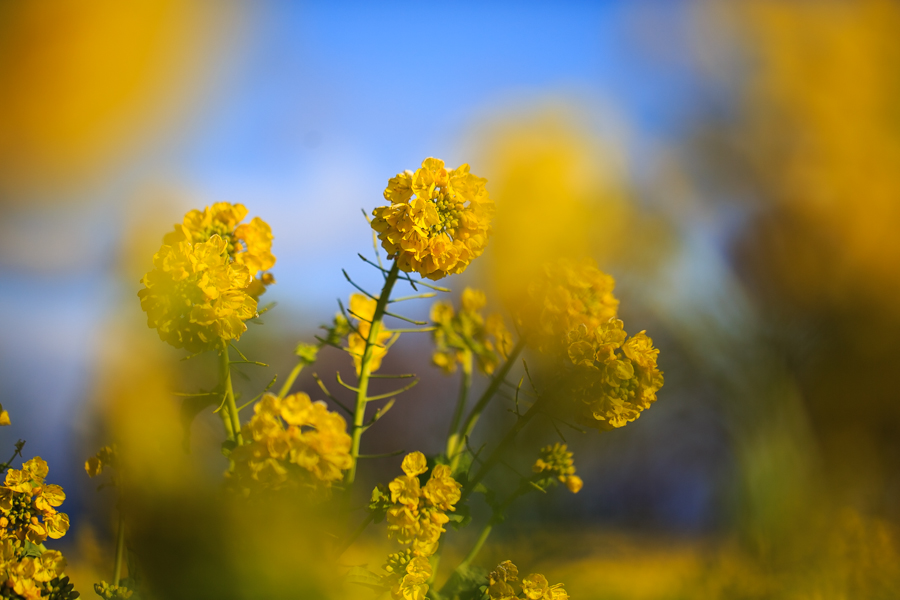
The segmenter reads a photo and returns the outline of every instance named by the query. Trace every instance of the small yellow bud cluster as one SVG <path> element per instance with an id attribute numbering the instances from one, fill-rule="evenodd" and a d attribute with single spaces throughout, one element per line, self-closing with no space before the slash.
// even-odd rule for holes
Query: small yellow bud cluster
<path id="1" fill-rule="evenodd" d="M 569 596 L 561 583 L 550 586 L 545 576 L 538 574 L 532 574 L 525 577 L 519 583 L 517 566 L 508 560 L 498 565 L 496 569 L 489 574 L 487 593 L 490 600 L 514 600 L 522 598 L 530 600 L 568 600 Z M 513 584 L 520 584 L 521 591 L 517 593 L 516 589 Z"/>
<path id="2" fill-rule="evenodd" d="M 135 593 L 124 586 L 120 586 L 109 584 L 102 580 L 101 582 L 94 585 L 94 589 L 96 594 L 105 600 L 127 600 Z"/>
<path id="3" fill-rule="evenodd" d="M 49 470 L 46 462 L 38 456 L 24 463 L 21 470 L 11 469 L 7 472 L 4 486 L 0 486 L 0 596 L 7 597 L 13 594 L 30 599 L 36 599 L 54 594 L 56 598 L 69 599 L 77 596 L 67 578 L 62 577 L 66 562 L 61 553 L 54 550 L 44 550 L 37 556 L 30 553 L 27 547 L 28 543 L 40 546 L 48 537 L 55 539 L 63 537 L 69 528 L 69 519 L 67 515 L 56 510 L 65 500 L 65 494 L 60 486 L 43 482 Z"/>
<path id="4" fill-rule="evenodd" d="M 495 370 L 501 358 L 505 358 L 512 349 L 512 338 L 500 314 L 494 313 L 485 318 L 481 312 L 486 304 L 484 292 L 466 287 L 461 296 L 461 306 L 459 312 L 455 312 L 453 306 L 446 302 L 437 302 L 432 306 L 431 319 L 437 327 L 433 333 L 436 348 L 433 354 L 433 362 L 448 374 L 454 372 L 458 364 L 463 364 L 466 354 L 471 352 L 482 372 L 489 375 Z"/>
<path id="5" fill-rule="evenodd" d="M 467 163 L 453 170 L 446 169 L 442 160 L 427 157 L 416 172 L 406 171 L 389 180 L 383 196 L 392 204 L 374 209 L 371 226 L 377 233 L 383 247 L 404 272 L 416 272 L 429 279 L 436 280 L 450 274 L 462 273 L 471 261 L 481 255 L 487 244 L 494 207 L 485 188 L 486 180 L 470 173 Z"/>
<path id="6" fill-rule="evenodd" d="M 377 301 L 361 294 L 351 294 L 349 308 L 351 317 L 355 317 L 356 321 L 353 326 L 356 330 L 351 330 L 347 338 L 347 346 L 346 350 L 352 357 L 357 374 L 361 373 L 362 358 L 365 351 L 366 341 L 370 334 L 372 323 L 377 305 Z M 382 323 L 376 339 L 372 340 L 371 357 L 369 363 L 371 372 L 375 372 L 380 368 L 383 357 L 387 354 L 387 343 L 393 333 L 385 328 Z"/>
<path id="7" fill-rule="evenodd" d="M 583 485 L 583 481 L 575 473 L 573 455 L 564 444 L 557 443 L 551 446 L 547 446 L 541 449 L 541 456 L 535 463 L 532 469 L 534 473 L 554 476 L 561 482 L 573 493 L 578 493 Z"/>
<path id="8" fill-rule="evenodd" d="M 573 393 L 580 403 L 579 421 L 602 430 L 621 427 L 634 420 L 656 400 L 656 392 L 664 385 L 663 373 L 657 367 L 658 350 L 652 346 L 652 340 L 642 331 L 628 339 L 621 320 L 612 319 L 589 331 L 584 325 L 568 333 L 568 357 L 577 370 L 572 380 Z"/>
<path id="9" fill-rule="evenodd" d="M 424 557 L 414 556 L 409 549 L 402 552 L 389 555 L 387 561 L 383 567 L 386 573 L 383 578 L 384 585 L 389 589 L 394 600 L 425 600 L 429 587 L 427 581 L 431 578 L 433 571 L 428 558 Z"/>
<path id="10" fill-rule="evenodd" d="M 181 242 L 199 243 L 208 241 L 213 235 L 217 235 L 226 242 L 226 250 L 229 256 L 236 264 L 246 266 L 252 278 L 247 292 L 256 299 L 265 291 L 265 286 L 274 283 L 274 277 L 267 271 L 274 266 L 276 259 L 271 252 L 273 236 L 269 225 L 258 217 L 254 217 L 249 223 L 239 224 L 247 216 L 248 210 L 243 205 L 220 202 L 202 210 L 193 210 L 186 214 L 182 223 L 174 226 L 174 230 L 165 236 L 164 244 L 173 246 Z"/>
<path id="11" fill-rule="evenodd" d="M 350 454 L 351 438 L 347 433 L 346 422 L 341 415 L 328 410 L 324 402 L 312 402 L 306 393 L 297 393 L 281 399 L 267 393 L 254 407 L 254 416 L 241 429 L 246 442 L 233 451 L 231 457 L 235 464 L 234 476 L 237 484 L 246 492 L 257 490 L 299 489 L 314 494 L 328 493 L 333 482 L 343 478 L 343 471 L 350 468 L 352 462 Z"/>
<path id="12" fill-rule="evenodd" d="M 405 545 L 410 545 L 413 556 L 430 557 L 437 549 L 440 537 L 445 530 L 443 526 L 450 520 L 446 512 L 455 510 L 455 505 L 461 498 L 461 485 L 451 476 L 449 465 L 437 465 L 433 468 L 429 479 L 424 486 L 420 485 L 419 476 L 428 470 L 425 456 L 420 452 L 412 452 L 405 457 L 402 464 L 404 475 L 396 478 L 388 485 L 392 505 L 387 510 L 388 533 L 390 537 Z"/>

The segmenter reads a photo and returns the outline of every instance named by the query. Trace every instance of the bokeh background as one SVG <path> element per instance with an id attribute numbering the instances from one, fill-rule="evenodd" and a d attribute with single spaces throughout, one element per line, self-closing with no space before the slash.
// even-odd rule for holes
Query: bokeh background
<path id="1" fill-rule="evenodd" d="M 377 206 L 387 179 L 433 155 L 484 176 L 499 208 L 491 247 L 470 270 L 445 282 L 458 294 L 466 284 L 485 289 L 497 308 L 514 298 L 537 264 L 553 255 L 589 255 L 615 277 L 628 331 L 649 330 L 667 378 L 658 403 L 632 425 L 603 435 L 566 435 L 585 483 L 582 493 L 524 500 L 482 556 L 485 566 L 504 557 L 565 584 L 575 598 L 896 598 L 900 593 L 900 399 L 896 382 L 900 365 L 900 3 L 888 1 L 394 3 L 153 1 L 52 3 L 0 2 L 0 400 L 14 422 L 0 434 L 4 446 L 26 438 L 26 456 L 42 455 L 51 465 L 51 480 L 66 487 L 73 528 L 63 544 L 79 587 L 87 593 L 111 550 L 110 501 L 83 475 L 83 460 L 111 439 L 139 440 L 150 449 L 143 474 L 149 490 L 188 475 L 164 468 L 166 447 L 182 449 L 177 400 L 167 392 L 203 384 L 146 325 L 135 294 L 163 235 L 187 210 L 217 201 L 241 202 L 273 226 L 277 284 L 263 298 L 279 305 L 242 339 L 241 348 L 273 366 L 263 374 L 247 370 L 247 390 L 291 369 L 294 344 L 308 340 L 351 291 L 339 269 L 372 286 L 378 278 L 355 254 L 371 254 L 370 232 L 359 210 Z M 419 372 L 424 380 L 365 442 L 368 451 L 440 450 L 457 383 L 428 364 L 428 339 L 404 337 L 384 365 Z M 193 426 L 195 447 L 217 439 L 217 422 L 208 414 Z M 222 457 L 197 451 L 210 483 L 222 474 Z M 351 368 L 345 357 L 325 352 L 320 370 Z M 397 459 L 372 470 L 370 483 L 394 477 Z M 539 427 L 527 433 L 536 445 L 553 437 Z M 489 423 L 500 428 L 509 416 L 499 405 Z M 313 393 L 315 385 L 305 372 L 298 386 Z M 410 314 L 428 315 L 425 301 Z"/>

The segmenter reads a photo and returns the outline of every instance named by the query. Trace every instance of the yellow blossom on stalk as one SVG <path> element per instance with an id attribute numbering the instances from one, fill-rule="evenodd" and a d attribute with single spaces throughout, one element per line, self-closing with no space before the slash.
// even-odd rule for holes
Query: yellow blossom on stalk
<path id="1" fill-rule="evenodd" d="M 545 473 L 555 477 L 561 482 L 573 493 L 578 493 L 583 485 L 583 481 L 575 473 L 573 455 L 564 444 L 557 443 L 551 446 L 547 446 L 541 449 L 541 456 L 532 467 L 533 472 L 537 474 Z"/>
<path id="2" fill-rule="evenodd" d="M 247 216 L 248 210 L 243 205 L 220 202 L 207 207 L 203 211 L 193 210 L 186 214 L 181 224 L 175 225 L 174 230 L 165 236 L 164 244 L 173 246 L 181 242 L 199 243 L 208 241 L 213 235 L 218 235 L 226 244 L 226 250 L 229 256 L 236 264 L 246 266 L 252 278 L 248 291 L 255 299 L 265 291 L 265 286 L 274 283 L 274 279 L 269 273 L 262 273 L 274 267 L 276 259 L 271 252 L 273 236 L 269 225 L 258 217 L 254 217 L 249 223 L 239 224 Z"/>
<path id="3" fill-rule="evenodd" d="M 0 426 L 7 426 L 11 425 L 10 417 L 7 411 L 3 409 L 2 404 L 0 404 Z"/>
<path id="4" fill-rule="evenodd" d="M 374 209 L 371 226 L 377 233 L 383 247 L 404 272 L 414 272 L 433 280 L 464 271 L 471 261 L 481 255 L 487 244 L 494 207 L 485 188 L 486 180 L 470 173 L 467 163 L 453 170 L 446 169 L 443 161 L 428 157 L 416 172 L 406 171 L 389 180 L 383 196 L 392 204 Z"/>
<path id="5" fill-rule="evenodd" d="M 565 591 L 562 583 L 549 585 L 546 577 L 540 574 L 531 574 L 518 581 L 518 569 L 510 560 L 503 562 L 493 571 L 489 575 L 487 593 L 490 600 L 512 600 L 522 597 L 529 600 L 568 600 L 569 596 Z M 522 596 L 517 594 L 513 584 L 520 584 Z"/>
<path id="6" fill-rule="evenodd" d="M 386 508 L 389 537 L 404 545 L 409 545 L 413 556 L 427 557 L 432 555 L 437 549 L 440 536 L 445 530 L 443 526 L 450 520 L 446 512 L 455 510 L 455 506 L 461 496 L 461 485 L 450 475 L 450 468 L 446 465 L 435 465 L 427 482 L 421 487 L 418 477 L 428 471 L 425 456 L 420 452 L 413 452 L 405 457 L 402 464 L 404 475 L 397 477 L 388 485 L 389 495 L 389 503 Z M 373 498 L 378 495 L 381 488 L 377 488 Z"/>
<path id="7" fill-rule="evenodd" d="M 371 324 L 376 309 L 377 301 L 364 295 L 355 293 L 350 296 L 349 315 L 356 318 L 355 327 L 356 331 L 351 330 L 348 336 L 346 350 L 352 357 L 357 374 L 361 372 L 362 359 L 371 329 Z M 393 334 L 382 325 L 375 340 L 372 340 L 373 346 L 371 350 L 370 372 L 375 372 L 380 368 L 382 359 L 388 353 L 387 343 Z"/>
<path id="8" fill-rule="evenodd" d="M 351 442 L 343 416 L 328 410 L 324 402 L 312 402 L 306 393 L 296 393 L 282 399 L 267 393 L 254 407 L 254 416 L 242 427 L 242 434 L 246 442 L 234 450 L 231 456 L 235 464 L 234 476 L 236 485 L 247 491 L 259 490 L 302 489 L 312 493 L 327 493 L 333 483 L 343 478 L 343 471 L 350 468 L 352 461 L 350 454 Z"/>
<path id="9" fill-rule="evenodd" d="M 425 600 L 429 586 L 426 582 L 431 578 L 433 571 L 428 558 L 413 556 L 409 550 L 389 555 L 387 562 L 383 567 L 387 574 L 383 576 L 383 583 L 390 591 L 393 600 Z"/>
<path id="10" fill-rule="evenodd" d="M 613 293 L 615 282 L 613 277 L 599 270 L 592 259 L 577 261 L 560 259 L 554 262 L 545 264 L 541 275 L 529 284 L 527 297 L 519 311 L 518 318 L 530 344 L 547 353 L 557 352 L 567 333 L 579 325 L 594 328 L 616 316 L 619 303 Z"/>
<path id="11" fill-rule="evenodd" d="M 65 494 L 61 486 L 44 482 L 49 471 L 47 463 L 38 456 L 24 463 L 21 470 L 11 469 L 7 472 L 4 485 L 0 487 L 0 539 L 10 539 L 20 543 L 27 540 L 35 544 L 41 544 L 49 537 L 55 539 L 63 537 L 69 528 L 69 517 L 64 513 L 59 513 L 57 509 L 65 499 Z"/>
<path id="12" fill-rule="evenodd" d="M 257 315 L 257 301 L 247 293 L 252 278 L 246 266 L 230 261 L 225 240 L 214 234 L 207 242 L 179 242 L 174 245 L 163 245 L 154 257 L 154 268 L 143 277 L 142 283 L 146 286 L 138 292 L 143 310 L 147 313 L 149 327 L 157 329 L 161 339 L 176 347 L 195 352 L 211 349 L 223 341 L 238 339 L 246 329 L 245 321 Z"/>
<path id="13" fill-rule="evenodd" d="M 583 325 L 568 334 L 568 357 L 574 369 L 569 379 L 572 394 L 578 406 L 579 421 L 602 430 L 621 427 L 639 417 L 640 413 L 656 401 L 656 393 L 664 385 L 663 373 L 657 367 L 658 349 L 654 348 L 651 340 L 643 330 L 629 339 L 619 319 L 612 319 L 592 330 Z"/>
<path id="14" fill-rule="evenodd" d="M 501 358 L 505 358 L 512 349 L 512 338 L 500 314 L 494 312 L 486 318 L 480 313 L 486 304 L 484 292 L 466 287 L 461 296 L 459 313 L 455 312 L 453 307 L 450 303 L 439 301 L 432 306 L 431 319 L 437 326 L 432 335 L 436 347 L 432 357 L 434 363 L 447 373 L 454 372 L 458 364 L 462 364 L 467 353 L 471 352 L 482 372 L 489 375 L 495 370 Z"/>

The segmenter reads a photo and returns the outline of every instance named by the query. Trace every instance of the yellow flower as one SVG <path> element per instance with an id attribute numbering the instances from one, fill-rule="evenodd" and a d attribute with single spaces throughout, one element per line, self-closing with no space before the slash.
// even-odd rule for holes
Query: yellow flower
<path id="1" fill-rule="evenodd" d="M 448 275 L 462 272 L 472 260 L 480 256 L 487 244 L 494 207 L 484 186 L 487 181 L 470 173 L 468 164 L 464 164 L 453 170 L 447 170 L 441 160 L 428 157 L 417 171 L 400 173 L 389 181 L 383 196 L 392 204 L 374 209 L 372 225 L 389 256 L 395 258 L 400 269 L 406 272 L 416 272 L 425 277 L 436 280 Z"/>
<path id="2" fill-rule="evenodd" d="M 391 492 L 391 502 L 402 504 L 414 509 L 418 505 L 418 501 L 420 493 L 420 486 L 418 478 L 414 476 L 401 476 L 396 478 L 388 485 Z"/>
<path id="3" fill-rule="evenodd" d="M 273 236 L 269 225 L 257 216 L 248 223 L 238 224 L 248 215 L 248 210 L 243 205 L 220 202 L 202 210 L 193 210 L 186 214 L 182 224 L 175 225 L 174 231 L 164 236 L 164 244 L 174 246 L 181 242 L 198 243 L 207 242 L 212 236 L 217 235 L 225 242 L 228 255 L 236 264 L 246 266 L 254 280 L 250 283 L 251 295 L 256 298 L 265 291 L 265 285 L 274 282 L 274 278 L 265 276 L 262 272 L 271 269 L 277 260 L 271 253 Z"/>
<path id="4" fill-rule="evenodd" d="M 403 459 L 401 467 L 405 474 L 411 477 L 417 476 L 427 471 L 427 461 L 423 453 L 415 451 L 406 455 Z"/>
<path id="5" fill-rule="evenodd" d="M 172 246 L 164 245 L 154 257 L 154 268 L 143 277 L 144 288 L 138 292 L 142 307 L 148 316 L 148 326 L 157 329 L 161 339 L 176 347 L 196 352 L 213 348 L 224 340 L 238 339 L 246 329 L 245 321 L 256 316 L 257 302 L 246 291 L 252 279 L 246 266 L 230 261 L 224 239 L 214 234 L 207 242 L 179 242 Z"/>
<path id="6" fill-rule="evenodd" d="M 115 466 L 116 460 L 116 451 L 114 446 L 105 446 L 99 450 L 97 454 L 89 458 L 85 463 L 85 469 L 89 477 L 93 478 L 101 474 L 103 470 Z"/>
<path id="7" fill-rule="evenodd" d="M 2 404 L 0 404 L 0 426 L 7 426 L 11 425 L 10 417 L 7 411 L 3 409 Z"/>
<path id="8" fill-rule="evenodd" d="M 565 343 L 567 334 L 583 325 L 590 331 L 616 316 L 619 302 L 612 293 L 616 282 L 611 276 L 599 270 L 593 260 L 587 259 L 577 262 L 566 259 L 560 259 L 554 262 L 545 264 L 541 275 L 529 284 L 527 297 L 518 310 L 518 320 L 530 344 L 545 353 L 554 354 L 559 352 L 560 345 Z"/>
<path id="9" fill-rule="evenodd" d="M 348 336 L 348 345 L 346 349 L 352 358 L 358 376 L 361 371 L 362 358 L 365 351 L 366 341 L 370 334 L 371 328 L 371 323 L 378 302 L 364 295 L 355 293 L 351 295 L 349 309 L 352 317 L 356 317 L 357 321 L 355 325 L 357 331 L 351 331 Z M 387 354 L 387 343 L 393 333 L 386 329 L 382 323 L 376 339 L 372 340 L 373 346 L 370 351 L 371 355 L 370 362 L 370 372 L 375 372 L 380 368 L 383 357 Z"/>
<path id="10" fill-rule="evenodd" d="M 406 567 L 406 573 L 400 581 L 391 590 L 391 596 L 396 600 L 425 600 L 429 585 L 426 583 L 432 575 L 432 568 L 427 558 L 419 557 L 411 558 Z"/>
<path id="11" fill-rule="evenodd" d="M 460 500 L 461 494 L 461 486 L 451 475 L 451 470 L 449 466 L 445 465 L 436 465 L 433 470 L 430 478 L 423 490 L 423 494 L 430 504 L 444 511 L 454 511 L 456 503 Z"/>
<path id="12" fill-rule="evenodd" d="M 57 513 L 47 517 L 46 517 L 44 522 L 46 526 L 47 535 L 53 539 L 57 539 L 63 537 L 69 529 L 69 517 L 64 513 Z"/>
<path id="13" fill-rule="evenodd" d="M 515 564 L 508 560 L 497 566 L 497 568 L 489 574 L 488 585 L 488 595 L 493 600 L 509 600 L 517 597 L 515 590 L 510 583 L 518 581 L 518 570 Z"/>
<path id="14" fill-rule="evenodd" d="M 258 488 L 275 490 L 283 488 L 303 488 L 310 492 L 327 494 L 333 483 L 341 479 L 344 471 L 350 468 L 352 460 L 350 456 L 351 438 L 347 432 L 347 424 L 341 415 L 328 410 L 323 402 L 312 402 L 306 393 L 297 393 L 281 399 L 268 393 L 254 405 L 254 416 L 242 427 L 242 434 L 247 442 L 234 450 L 231 456 L 235 463 L 234 477 L 237 485 L 247 490 Z"/>

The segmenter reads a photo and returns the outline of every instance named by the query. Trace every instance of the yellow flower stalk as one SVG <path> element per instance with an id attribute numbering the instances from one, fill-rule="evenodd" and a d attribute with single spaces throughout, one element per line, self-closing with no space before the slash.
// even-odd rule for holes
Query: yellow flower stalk
<path id="1" fill-rule="evenodd" d="M 485 188 L 486 180 L 470 173 L 467 163 L 449 171 L 442 160 L 428 157 L 415 172 L 406 171 L 389 180 L 383 196 L 392 204 L 374 209 L 371 224 L 388 255 L 396 260 L 401 271 L 416 272 L 429 279 L 437 280 L 449 275 L 463 272 L 470 262 L 482 254 L 487 244 L 494 207 Z"/>
<path id="2" fill-rule="evenodd" d="M 257 315 L 257 301 L 247 292 L 251 281 L 251 274 L 246 266 L 230 261 L 226 240 L 214 234 L 207 242 L 179 242 L 174 245 L 163 245 L 154 257 L 154 268 L 143 277 L 142 283 L 146 286 L 138 292 L 142 308 L 147 314 L 149 327 L 157 329 L 160 338 L 175 347 L 197 352 L 214 348 L 233 339 L 238 339 L 246 329 L 245 321 Z"/>

